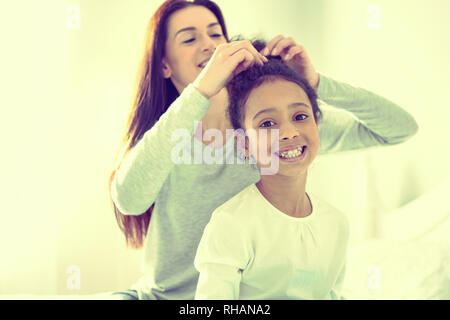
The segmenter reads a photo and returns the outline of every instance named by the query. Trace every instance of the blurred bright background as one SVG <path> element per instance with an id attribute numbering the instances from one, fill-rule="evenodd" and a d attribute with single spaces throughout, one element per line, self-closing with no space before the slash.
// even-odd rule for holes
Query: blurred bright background
<path id="1" fill-rule="evenodd" d="M 146 26 L 150 17 L 162 1 L 144 0 L 2 0 L 0 7 L 0 29 L 2 44 L 0 55 L 0 101 L 2 112 L 0 129 L 4 150 L 0 165 L 2 208 L 0 230 L 0 294 L 86 294 L 127 289 L 139 278 L 142 252 L 126 248 L 124 238 L 117 225 L 109 199 L 107 184 L 130 104 Z M 355 246 L 365 240 L 377 238 L 412 238 L 432 227 L 434 241 L 450 243 L 450 232 L 438 230 L 445 222 L 449 231 L 450 207 L 445 196 L 450 189 L 450 151 L 446 140 L 450 135 L 450 82 L 450 0 L 421 1 L 417 0 L 298 0 L 265 1 L 217 0 L 223 11 L 231 37 L 239 34 L 248 38 L 261 37 L 268 40 L 279 34 L 292 37 L 306 48 L 317 70 L 337 80 L 375 92 L 393 101 L 411 113 L 420 125 L 420 132 L 409 141 L 398 146 L 327 156 L 317 159 L 309 178 L 309 188 L 346 213 L 351 221 L 351 245 Z"/>

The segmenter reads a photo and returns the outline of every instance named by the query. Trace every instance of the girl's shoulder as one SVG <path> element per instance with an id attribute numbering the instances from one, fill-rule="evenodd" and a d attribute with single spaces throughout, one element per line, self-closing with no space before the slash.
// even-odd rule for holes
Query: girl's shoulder
<path id="1" fill-rule="evenodd" d="M 244 219 L 250 215 L 255 211 L 256 206 L 255 206 L 258 199 L 255 194 L 253 189 L 255 185 L 251 184 L 242 190 L 234 196 L 215 209 L 212 216 L 222 215 L 226 215 L 235 219 L 240 220 Z"/>
<path id="2" fill-rule="evenodd" d="M 317 216 L 321 216 L 327 219 L 332 219 L 341 222 L 344 228 L 348 228 L 349 223 L 347 215 L 341 210 L 337 208 L 333 205 L 329 203 L 329 202 L 318 196 L 313 193 L 307 192 L 308 195 L 311 201 L 313 208 L 313 210 Z"/>

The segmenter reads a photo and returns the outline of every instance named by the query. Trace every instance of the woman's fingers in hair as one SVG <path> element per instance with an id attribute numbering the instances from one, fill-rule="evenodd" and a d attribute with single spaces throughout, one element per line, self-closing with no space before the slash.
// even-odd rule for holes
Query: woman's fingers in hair
<path id="1" fill-rule="evenodd" d="M 286 53 L 282 58 L 285 61 L 287 61 L 296 57 L 298 57 L 302 58 L 303 55 L 306 55 L 306 51 L 305 51 L 303 46 L 297 45 L 289 48 L 289 49 Z"/>
<path id="2" fill-rule="evenodd" d="M 279 55 L 286 65 L 296 72 L 302 77 L 306 79 L 317 92 L 319 81 L 319 74 L 315 69 L 307 53 L 307 50 L 303 46 L 298 44 L 291 38 L 287 38 L 280 35 L 268 42 L 267 46 L 262 51 L 262 53 L 274 56 Z"/>
<path id="3" fill-rule="evenodd" d="M 218 93 L 227 83 L 233 76 L 256 64 L 262 65 L 268 61 L 267 58 L 262 56 L 253 46 L 250 42 L 243 40 L 219 45 L 208 63 L 193 82 L 194 87 L 208 99 Z"/>
<path id="4" fill-rule="evenodd" d="M 277 43 L 284 38 L 282 35 L 279 35 L 272 39 L 267 43 L 265 48 L 261 50 L 261 53 L 265 56 L 269 56 L 272 51 Z"/>
<path id="5" fill-rule="evenodd" d="M 290 49 L 292 47 L 297 45 L 293 39 L 289 37 L 285 37 L 281 35 L 278 35 L 267 43 L 266 47 L 262 50 L 262 54 L 266 56 L 269 55 L 275 56 L 279 55 L 283 58 L 287 53 Z"/>
<path id="6" fill-rule="evenodd" d="M 230 43 L 230 45 L 228 49 L 229 51 L 230 56 L 233 55 L 239 51 L 239 50 L 244 49 L 251 53 L 253 55 L 254 59 L 259 65 L 262 65 L 269 60 L 266 57 L 256 50 L 252 44 L 249 40 L 240 40 L 242 41 L 237 41 Z"/>
<path id="7" fill-rule="evenodd" d="M 251 67 L 257 63 L 261 63 L 256 61 L 253 53 L 248 50 L 244 48 L 242 48 L 235 52 L 234 52 L 230 58 L 230 62 L 232 63 L 232 68 L 234 68 L 233 75 L 236 75 L 245 70 Z"/>

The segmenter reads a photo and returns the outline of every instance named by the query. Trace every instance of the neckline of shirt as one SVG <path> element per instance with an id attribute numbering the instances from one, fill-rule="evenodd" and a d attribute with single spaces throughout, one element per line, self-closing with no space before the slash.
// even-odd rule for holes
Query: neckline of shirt
<path id="1" fill-rule="evenodd" d="M 287 214 L 281 211 L 277 208 L 266 198 L 262 194 L 257 187 L 256 184 L 252 184 L 251 189 L 258 197 L 262 198 L 262 199 L 266 205 L 270 207 L 270 211 L 274 213 L 281 218 L 288 220 L 302 223 L 303 222 L 308 222 L 314 219 L 317 215 L 317 210 L 316 201 L 313 201 L 314 197 L 307 193 L 306 194 L 309 200 L 311 205 L 312 211 L 308 216 L 304 217 L 294 217 Z"/>

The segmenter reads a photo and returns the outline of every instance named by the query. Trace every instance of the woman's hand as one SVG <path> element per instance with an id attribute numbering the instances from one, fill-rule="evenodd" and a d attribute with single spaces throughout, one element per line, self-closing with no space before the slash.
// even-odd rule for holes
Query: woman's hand
<path id="1" fill-rule="evenodd" d="M 271 55 L 274 56 L 280 56 L 285 63 L 287 65 L 301 76 L 306 79 L 317 93 L 319 82 L 319 74 L 315 69 L 304 47 L 298 44 L 291 38 L 286 38 L 280 35 L 268 42 L 265 48 L 260 52 L 265 56 Z"/>
<path id="2" fill-rule="evenodd" d="M 259 53 L 248 40 L 243 40 L 219 45 L 205 67 L 193 83 L 199 92 L 209 99 L 215 95 L 223 89 L 231 78 L 255 64 L 263 65 L 264 63 L 268 61 L 266 57 Z"/>

